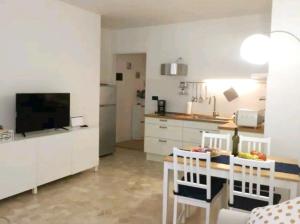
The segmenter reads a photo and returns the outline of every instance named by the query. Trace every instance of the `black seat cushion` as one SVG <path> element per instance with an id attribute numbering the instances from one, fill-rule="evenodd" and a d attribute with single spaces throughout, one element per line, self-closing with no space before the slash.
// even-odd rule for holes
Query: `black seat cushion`
<path id="1" fill-rule="evenodd" d="M 248 211 L 252 211 L 254 208 L 267 206 L 269 205 L 268 202 L 255 199 L 252 199 L 244 197 L 238 196 L 234 196 L 234 202 L 233 204 L 229 204 L 229 206 L 234 208 Z M 281 195 L 279 194 L 274 194 L 273 204 L 278 204 L 281 199 Z"/>
<path id="2" fill-rule="evenodd" d="M 178 192 L 173 191 L 175 195 L 201 200 L 209 202 L 211 202 L 216 195 L 221 191 L 224 183 L 225 183 L 224 180 L 225 179 L 212 177 L 211 180 L 211 199 L 207 199 L 207 193 L 205 189 L 200 189 L 200 188 L 183 185 L 178 185 Z M 204 175 L 200 175 L 200 183 L 202 184 L 206 184 L 206 176 Z M 188 174 L 187 178 L 189 182 L 190 180 L 190 175 Z M 196 176 L 194 173 L 194 181 L 196 184 Z M 183 180 L 185 179 L 183 178 L 182 178 Z"/>
<path id="3" fill-rule="evenodd" d="M 244 197 L 238 196 L 234 196 L 234 203 L 233 205 L 229 204 L 229 206 L 235 208 L 244 210 L 249 211 L 253 210 L 254 208 L 267 206 L 268 202 L 255 199 L 252 199 Z M 261 185 L 260 188 L 260 195 L 263 196 L 269 196 L 269 186 L 265 185 Z M 242 182 L 240 181 L 234 181 L 234 190 L 237 191 L 242 191 Z M 281 195 L 279 194 L 274 194 L 273 200 L 273 204 L 278 204 L 281 199 Z M 250 186 L 249 188 L 250 183 L 246 181 L 245 187 L 245 191 L 246 193 L 250 193 Z M 253 193 L 256 194 L 257 190 L 257 184 L 253 184 Z"/>
<path id="4" fill-rule="evenodd" d="M 260 185 L 260 192 L 261 190 L 260 194 L 266 196 L 268 196 L 269 188 L 269 186 L 265 185 Z M 234 181 L 234 190 L 237 191 L 242 191 L 242 182 L 240 181 Z M 248 182 L 246 182 L 245 185 L 245 189 L 246 193 L 249 193 L 250 187 L 249 188 L 250 183 Z M 256 195 L 257 184 L 253 184 L 253 193 L 255 193 Z"/>

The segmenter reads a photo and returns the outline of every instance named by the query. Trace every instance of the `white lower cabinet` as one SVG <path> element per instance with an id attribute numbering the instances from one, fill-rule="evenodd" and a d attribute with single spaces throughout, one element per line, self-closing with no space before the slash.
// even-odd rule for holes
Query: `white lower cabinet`
<path id="1" fill-rule="evenodd" d="M 145 122 L 145 151 L 147 154 L 147 159 L 152 160 L 162 161 L 163 157 L 171 153 L 173 148 L 174 147 L 201 146 L 202 140 L 202 136 L 203 132 L 214 133 L 218 133 L 229 134 L 233 135 L 234 130 L 225 130 L 217 128 L 221 124 L 212 122 L 195 121 L 177 120 L 148 117 L 146 117 Z M 265 135 L 263 133 L 243 132 L 239 132 L 239 135 L 251 136 L 256 137 L 262 137 Z M 230 149 L 232 143 L 230 141 Z"/>
<path id="2" fill-rule="evenodd" d="M 99 127 L 87 128 L 74 130 L 66 132 L 46 134 L 42 136 L 32 137 L 2 144 L 0 144 L 0 199 L 2 199 L 29 190 L 34 189 L 39 186 L 56 180 L 94 167 L 98 167 L 99 161 Z"/>
<path id="3" fill-rule="evenodd" d="M 36 145 L 37 149 L 37 185 L 39 186 L 61 178 L 66 176 L 71 175 L 71 163 L 72 145 L 73 135 L 70 133 L 62 133 L 62 134 L 43 137 L 39 138 Z"/>
<path id="4" fill-rule="evenodd" d="M 201 145 L 203 131 L 214 133 L 218 133 L 218 124 L 214 123 L 193 121 L 176 120 L 155 118 L 146 118 L 145 127 L 145 151 L 147 154 L 147 159 L 154 160 L 162 160 L 157 157 L 162 157 L 167 155 L 172 152 L 173 147 L 192 146 L 196 146 Z"/>
<path id="5" fill-rule="evenodd" d="M 202 130 L 194 128 L 183 128 L 182 137 L 182 141 L 185 142 L 192 142 L 197 144 L 201 144 L 202 138 Z"/>
<path id="6" fill-rule="evenodd" d="M 73 142 L 72 160 L 71 164 L 72 164 L 71 170 L 72 174 L 73 174 L 98 166 L 99 160 L 99 148 L 98 144 L 99 140 L 99 131 L 91 129 L 86 129 L 81 131 L 74 134 L 72 144 Z"/>
<path id="7" fill-rule="evenodd" d="M 30 140 L 20 142 L 6 143 L 0 145 L 0 199 L 1 199 L 32 189 L 36 186 L 36 153 L 34 145 Z"/>

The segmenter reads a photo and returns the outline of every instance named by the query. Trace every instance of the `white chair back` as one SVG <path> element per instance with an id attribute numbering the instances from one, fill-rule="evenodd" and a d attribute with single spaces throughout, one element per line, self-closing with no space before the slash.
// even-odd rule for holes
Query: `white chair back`
<path id="1" fill-rule="evenodd" d="M 209 133 L 203 132 L 202 137 L 202 142 L 201 147 L 206 147 L 218 149 L 223 149 L 229 151 L 230 151 L 230 134 L 223 134 Z"/>
<path id="2" fill-rule="evenodd" d="M 230 157 L 230 179 L 229 177 L 230 183 L 230 204 L 234 204 L 234 196 L 238 196 L 265 201 L 266 201 L 271 205 L 273 204 L 274 188 L 275 163 L 275 161 L 261 161 L 245 159 L 234 157 L 232 154 Z M 266 193 L 266 195 L 261 195 L 261 185 L 265 185 L 269 187 L 269 189 Z M 241 181 L 241 190 L 235 190 L 234 187 L 235 181 Z M 239 169 L 241 170 L 234 170 Z"/>
<path id="3" fill-rule="evenodd" d="M 209 152 L 207 153 L 193 152 L 181 150 L 177 148 L 173 148 L 173 154 L 174 160 L 173 158 L 174 172 L 174 191 L 178 193 L 178 185 L 183 185 L 198 188 L 205 189 L 207 193 L 207 200 L 211 199 L 211 156 Z M 206 175 L 206 184 L 200 182 L 200 175 Z M 184 179 L 180 174 L 179 176 L 180 172 L 184 174 Z M 201 162 L 201 167 L 200 165 Z"/>
<path id="4" fill-rule="evenodd" d="M 242 135 L 240 136 L 239 151 L 244 152 L 249 152 L 249 153 L 253 150 L 255 150 L 259 152 L 264 152 L 268 157 L 270 154 L 271 142 L 271 138 L 264 138 L 254 137 L 242 136 Z"/>

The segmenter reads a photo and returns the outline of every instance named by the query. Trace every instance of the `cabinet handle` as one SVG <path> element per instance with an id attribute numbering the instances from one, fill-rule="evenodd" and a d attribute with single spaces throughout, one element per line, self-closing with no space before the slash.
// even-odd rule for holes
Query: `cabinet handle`
<path id="1" fill-rule="evenodd" d="M 203 133 L 203 132 L 210 133 L 214 133 L 214 131 L 208 130 L 201 130 L 198 132 Z"/>
<path id="2" fill-rule="evenodd" d="M 161 122 L 167 122 L 169 120 L 164 119 L 160 119 Z"/>
<path id="3" fill-rule="evenodd" d="M 167 129 L 167 127 L 165 126 L 159 126 L 159 128 L 163 129 Z"/>
<path id="4" fill-rule="evenodd" d="M 159 142 L 163 143 L 167 143 L 167 140 L 165 140 L 159 139 Z"/>

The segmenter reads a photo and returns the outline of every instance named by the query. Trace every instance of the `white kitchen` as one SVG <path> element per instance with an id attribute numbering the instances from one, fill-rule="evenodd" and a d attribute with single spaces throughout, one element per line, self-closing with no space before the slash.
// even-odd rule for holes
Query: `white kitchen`
<path id="1" fill-rule="evenodd" d="M 201 131 L 226 132 L 226 127 L 222 129 L 221 125 L 229 122 L 239 109 L 253 110 L 254 118 L 264 113 L 266 102 L 268 69 L 268 65 L 254 65 L 242 59 L 240 55 L 240 48 L 244 40 L 252 34 L 270 32 L 270 12 L 262 14 L 228 18 L 216 19 L 184 23 L 115 30 L 103 29 L 102 45 L 108 53 L 102 60 L 102 64 L 108 69 L 102 72 L 102 79 L 114 83 L 114 76 L 105 74 L 114 74 L 113 67 L 106 64 L 112 64 L 116 54 L 142 52 L 147 54 L 146 67 L 145 134 L 145 151 L 149 159 L 162 160 L 161 155 L 168 155 L 171 151 L 173 146 L 179 146 L 186 144 L 201 144 Z M 185 74 L 163 74 L 161 67 L 175 62 L 179 59 L 182 64 L 186 66 Z M 264 135 L 264 128 L 261 122 L 244 130 L 259 137 Z M 165 109 L 166 115 L 159 116 L 157 98 L 166 102 Z M 201 122 L 192 114 L 203 115 L 202 119 L 209 122 Z M 168 123 L 167 118 L 175 117 L 177 121 L 169 121 L 175 125 Z M 226 93 L 233 94 L 234 98 L 226 98 Z M 160 147 L 167 148 L 168 150 L 159 149 Z M 166 121 L 159 125 L 164 118 Z M 190 115 L 184 118 L 183 114 Z M 217 116 L 212 116 L 215 111 Z M 170 128 L 164 128 L 167 124 Z M 156 130 L 154 124 L 158 125 Z M 177 118 L 181 116 L 182 120 Z M 166 132 L 167 136 L 162 133 Z M 155 149 L 158 153 L 154 153 Z"/>

